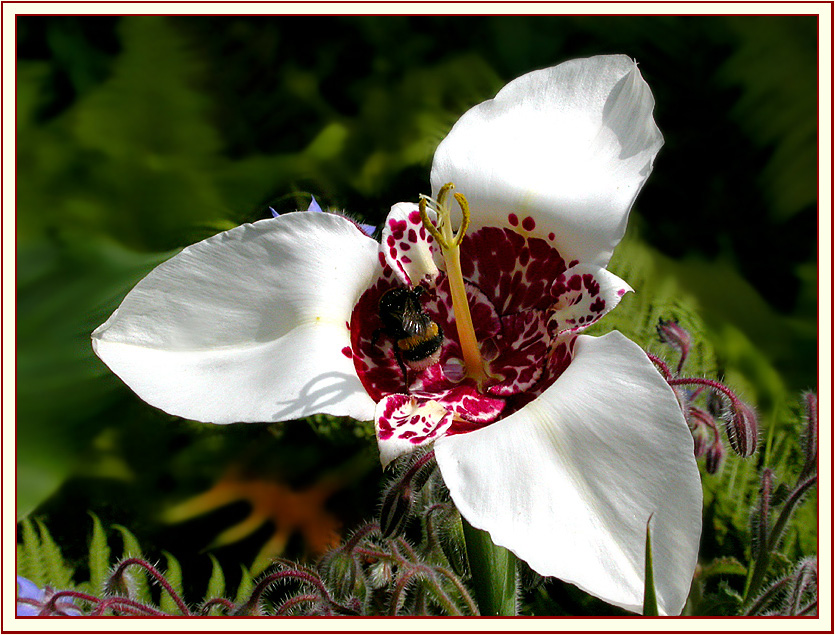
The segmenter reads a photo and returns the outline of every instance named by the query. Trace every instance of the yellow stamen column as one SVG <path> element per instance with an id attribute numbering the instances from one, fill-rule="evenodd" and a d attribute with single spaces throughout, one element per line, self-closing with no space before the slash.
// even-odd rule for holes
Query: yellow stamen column
<path id="1" fill-rule="evenodd" d="M 453 304 L 453 311 L 467 377 L 472 378 L 480 384 L 488 378 L 475 333 L 466 293 L 461 266 L 459 247 L 468 226 L 470 217 L 468 204 L 465 197 L 458 192 L 453 195 L 462 212 L 462 223 L 457 233 L 453 234 L 450 209 L 446 205 L 446 199 L 455 186 L 449 182 L 440 189 L 436 202 L 423 196 L 418 204 L 423 224 L 438 243 L 442 251 Z M 431 206 L 438 215 L 437 225 L 431 221 L 426 211 L 426 200 L 435 204 Z"/>

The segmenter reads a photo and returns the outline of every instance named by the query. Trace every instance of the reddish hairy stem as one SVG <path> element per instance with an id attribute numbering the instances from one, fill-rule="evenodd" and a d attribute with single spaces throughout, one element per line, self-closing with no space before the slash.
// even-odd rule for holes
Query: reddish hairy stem
<path id="1" fill-rule="evenodd" d="M 348 539 L 341 549 L 349 553 L 356 547 L 360 540 L 368 534 L 374 531 L 379 531 L 380 528 L 378 523 L 369 523 L 354 532 L 349 540 Z"/>
<path id="2" fill-rule="evenodd" d="M 210 609 L 216 605 L 220 605 L 224 607 L 227 613 L 235 608 L 235 604 L 229 600 L 225 598 L 214 598 L 207 601 L 201 606 L 199 613 L 204 615 L 208 615 Z"/>
<path id="3" fill-rule="evenodd" d="M 148 562 L 140 558 L 128 558 L 121 562 L 111 577 L 112 578 L 122 574 L 127 567 L 134 565 L 144 568 L 153 578 L 169 595 L 184 615 L 189 615 L 190 611 L 183 600 L 166 579 L 155 567 Z"/>
<path id="4" fill-rule="evenodd" d="M 740 403 L 739 399 L 729 388 L 718 382 L 712 379 L 692 377 L 694 378 L 672 378 L 667 381 L 671 386 L 682 385 L 696 385 L 707 386 L 719 391 L 725 395 L 735 404 Z"/>
<path id="5" fill-rule="evenodd" d="M 276 615 L 285 615 L 291 609 L 304 602 L 309 602 L 313 603 L 321 599 L 321 598 L 313 594 L 306 594 L 293 597 L 284 602 L 276 611 Z"/>
<path id="6" fill-rule="evenodd" d="M 651 353 L 645 351 L 645 353 L 652 363 L 656 365 L 661 372 L 665 379 L 669 381 L 673 377 L 668 365 L 663 360 Z"/>
<path id="7" fill-rule="evenodd" d="M 118 597 L 113 597 L 102 600 L 90 615 L 93 616 L 102 616 L 107 609 L 116 608 L 121 611 L 134 615 L 168 616 L 168 614 L 128 598 Z M 189 612 L 184 615 L 191 615 Z"/>

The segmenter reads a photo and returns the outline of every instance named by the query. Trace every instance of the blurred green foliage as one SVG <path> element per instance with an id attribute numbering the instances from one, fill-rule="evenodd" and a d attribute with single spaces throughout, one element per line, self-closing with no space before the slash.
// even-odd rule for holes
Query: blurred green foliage
<path id="1" fill-rule="evenodd" d="M 729 461 L 721 475 L 705 477 L 709 518 L 705 537 L 713 555 L 740 553 L 747 517 L 761 463 L 788 465 L 796 449 L 794 398 L 816 384 L 817 26 L 814 17 L 541 17 L 24 17 L 17 18 L 17 285 L 18 515 L 44 517 L 71 562 L 87 557 L 83 510 L 92 509 L 108 523 L 126 524 L 157 553 L 170 549 L 185 567 L 239 509 L 224 510 L 203 522 L 173 528 L 158 522 L 160 509 L 208 488 L 232 465 L 294 485 L 312 481 L 322 469 L 347 464 L 344 490 L 326 503 L 347 525 L 374 512 L 380 474 L 372 459 L 350 463 L 369 447 L 368 428 L 320 417 L 311 425 L 214 427 L 177 420 L 141 404 L 93 355 L 88 334 L 112 312 L 133 284 L 177 249 L 240 223 L 307 206 L 309 195 L 369 222 L 380 223 L 392 204 L 426 192 L 433 149 L 460 115 L 517 75 L 575 57 L 620 51 L 636 58 L 656 97 L 656 118 L 667 140 L 611 267 L 637 290 L 596 330 L 618 329 L 658 353 L 653 328 L 659 317 L 677 318 L 693 333 L 698 345 L 686 370 L 692 375 L 721 375 L 762 413 L 764 433 L 760 459 Z M 798 554 L 814 551 L 814 508 L 802 507 L 803 526 L 791 543 Z M 256 543 L 224 554 L 247 565 L 259 548 Z M 291 555 L 304 553 L 304 544 L 290 544 Z"/>

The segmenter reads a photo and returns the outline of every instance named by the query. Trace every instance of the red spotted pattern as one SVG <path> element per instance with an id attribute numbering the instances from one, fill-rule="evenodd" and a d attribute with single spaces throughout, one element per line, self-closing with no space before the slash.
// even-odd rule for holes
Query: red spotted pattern
<path id="1" fill-rule="evenodd" d="M 508 228 L 486 227 L 464 237 L 461 248 L 461 262 L 464 278 L 481 289 L 493 303 L 499 315 L 531 309 L 547 309 L 552 303 L 549 291 L 554 280 L 566 270 L 565 262 L 556 249 L 543 239 L 524 236 Z"/>
<path id="2" fill-rule="evenodd" d="M 453 422 L 453 414 L 433 401 L 406 394 L 394 394 L 384 397 L 378 405 L 378 411 L 375 422 L 378 439 L 383 442 L 395 438 L 414 446 L 422 445 L 436 438 L 445 432 Z"/>
<path id="3" fill-rule="evenodd" d="M 491 373 L 495 374 L 500 381 L 486 389 L 489 394 L 500 396 L 510 396 L 532 388 L 542 376 L 549 348 L 550 340 L 547 329 L 548 315 L 545 311 L 533 310 L 502 316 L 502 332 L 497 345 L 500 353 L 490 366 Z"/>
<path id="4" fill-rule="evenodd" d="M 414 286 L 424 284 L 438 272 L 434 262 L 434 255 L 439 249 L 436 242 L 423 225 L 417 206 L 398 205 L 393 209 L 383 226 L 381 249 L 382 259 L 394 272 L 403 284 Z"/>
<path id="5" fill-rule="evenodd" d="M 419 280 L 425 291 L 420 297 L 422 309 L 445 332 L 439 362 L 421 371 L 400 369 L 391 337 L 382 331 L 378 300 L 387 291 L 414 279 L 415 268 L 410 269 L 410 255 L 418 252 L 429 253 L 434 249 L 415 209 L 413 214 L 391 214 L 384 227 L 381 259 L 385 274 L 361 296 L 352 313 L 350 353 L 360 380 L 378 405 L 375 420 L 379 443 L 387 445 L 389 457 L 447 435 L 466 433 L 492 423 L 522 408 L 554 383 L 571 362 L 576 334 L 613 307 L 628 287 L 604 270 L 566 262 L 548 241 L 517 232 L 534 230 L 534 219 L 509 215 L 508 222 L 519 230 L 486 226 L 464 237 L 461 247 L 461 262 L 473 324 L 491 379 L 482 386 L 465 376 L 447 276 L 440 270 Z"/>
<path id="6" fill-rule="evenodd" d="M 629 289 L 620 279 L 603 270 L 581 265 L 576 265 L 561 275 L 554 281 L 550 292 L 555 301 L 554 306 L 555 310 L 552 315 L 550 329 L 552 333 L 579 332 L 597 321 L 616 305 Z"/>

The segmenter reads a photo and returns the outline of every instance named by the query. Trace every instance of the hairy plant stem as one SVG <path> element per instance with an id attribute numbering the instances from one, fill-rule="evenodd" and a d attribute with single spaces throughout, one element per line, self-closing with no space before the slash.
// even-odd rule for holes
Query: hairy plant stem
<path id="1" fill-rule="evenodd" d="M 781 537 L 785 527 L 796 507 L 802 500 L 804 496 L 817 481 L 818 476 L 814 475 L 797 484 L 794 490 L 788 496 L 777 519 L 768 534 L 767 539 L 754 563 L 746 589 L 743 604 L 747 604 L 753 594 L 757 593 L 765 578 L 772 553 Z"/>

